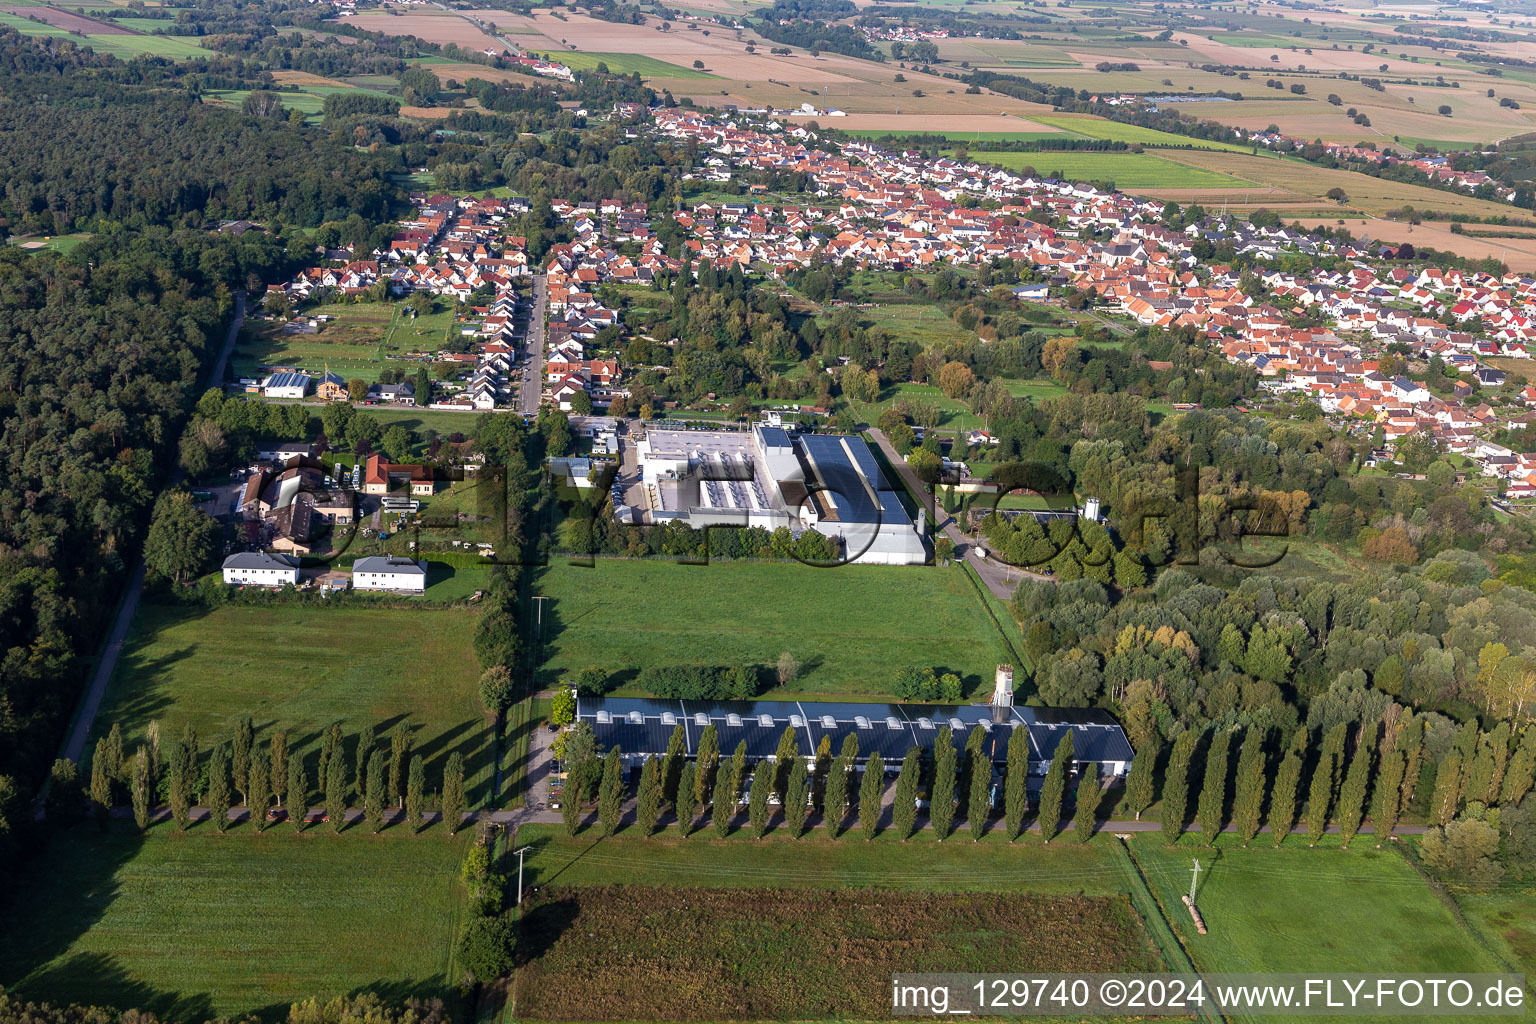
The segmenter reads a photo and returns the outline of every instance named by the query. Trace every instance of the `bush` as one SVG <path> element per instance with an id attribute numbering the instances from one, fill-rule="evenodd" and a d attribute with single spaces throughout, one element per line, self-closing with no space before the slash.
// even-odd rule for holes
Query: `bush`
<path id="1" fill-rule="evenodd" d="M 485 983 L 509 973 L 513 965 L 513 954 L 515 946 L 515 930 L 508 918 L 498 917 L 478 917 L 469 923 L 462 935 L 457 953 L 459 962 L 478 982 Z"/>
<path id="2" fill-rule="evenodd" d="M 479 683 L 479 692 L 482 703 L 488 713 L 498 715 L 506 711 L 513 703 L 514 683 L 511 673 L 505 665 L 493 665 L 482 674 Z"/>
<path id="3" fill-rule="evenodd" d="M 641 670 L 634 684 L 657 697 L 684 700 L 744 700 L 754 698 L 760 691 L 758 666 L 739 666 L 733 667 L 685 665 L 681 666 L 654 666 Z"/>

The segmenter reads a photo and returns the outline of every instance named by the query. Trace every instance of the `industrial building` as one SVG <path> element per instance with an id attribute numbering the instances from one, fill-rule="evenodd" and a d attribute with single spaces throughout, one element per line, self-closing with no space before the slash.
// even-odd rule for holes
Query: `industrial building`
<path id="1" fill-rule="evenodd" d="M 915 524 L 887 482 L 866 442 L 854 435 L 791 434 L 782 428 L 758 424 L 750 432 L 649 429 L 635 447 L 651 523 L 680 520 L 695 528 L 714 526 L 788 528 L 797 534 L 809 528 L 843 543 L 842 560 L 870 564 L 924 564 L 928 558 L 921 512 Z"/>
<path id="2" fill-rule="evenodd" d="M 1121 726 L 1100 709 L 1027 707 L 1004 705 L 940 705 L 771 701 L 694 701 L 630 698 L 592 699 L 578 698 L 577 721 L 589 723 L 600 748 L 619 747 L 623 760 L 632 764 L 665 754 L 675 727 L 683 726 L 689 756 L 696 756 L 701 733 L 714 724 L 723 756 L 728 757 L 740 742 L 745 742 L 748 762 L 774 757 L 785 728 L 796 730 L 802 755 L 813 756 L 826 736 L 835 756 L 848 735 L 857 737 L 860 766 L 874 753 L 880 754 L 888 771 L 895 772 L 909 749 L 916 746 L 931 752 L 942 727 L 950 726 L 955 747 L 965 748 L 972 728 L 984 730 L 983 749 L 998 766 L 1006 762 L 1008 743 L 1015 729 L 1026 729 L 1029 742 L 1029 773 L 1043 777 L 1063 735 L 1074 733 L 1074 770 L 1096 761 L 1103 776 L 1124 776 L 1134 752 Z"/>

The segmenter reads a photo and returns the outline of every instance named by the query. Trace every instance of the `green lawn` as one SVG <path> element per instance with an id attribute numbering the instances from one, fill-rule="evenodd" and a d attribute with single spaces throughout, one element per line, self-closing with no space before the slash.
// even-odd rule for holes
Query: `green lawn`
<path id="1" fill-rule="evenodd" d="M 711 79 L 720 77 L 705 71 L 639 54 L 608 52 L 551 51 L 544 55 L 575 70 L 594 70 L 599 63 L 606 64 L 609 71 L 615 74 L 629 75 L 637 72 L 646 78 Z"/>
<path id="2" fill-rule="evenodd" d="M 374 837 L 357 830 L 338 836 L 319 826 L 298 837 L 286 826 L 258 835 L 243 825 L 222 836 L 203 823 L 183 835 L 164 825 L 141 837 L 124 821 L 104 835 L 88 824 L 55 835 L 24 877 L 9 879 L 6 937 L 0 937 L 0 987 L 25 999 L 136 1007 L 172 1021 L 256 1014 L 283 1020 L 292 1001 L 372 990 L 397 1003 L 409 995 L 458 1003 L 451 957 L 464 898 L 457 875 L 470 833 L 449 840 L 437 828 L 413 838 L 396 828 Z"/>
<path id="3" fill-rule="evenodd" d="M 371 382 L 377 379 L 380 370 L 392 359 L 401 360 L 401 368 L 408 370 L 420 364 L 402 359 L 408 352 L 441 350 L 454 321 L 453 304 L 439 301 L 433 311 L 412 319 L 404 311 L 404 305 L 388 302 L 337 303 L 304 307 L 305 315 L 330 317 L 314 334 L 284 334 L 279 323 L 265 320 L 247 321 L 232 359 L 233 371 L 240 376 L 258 376 L 265 366 L 298 366 L 315 376 L 328 369 L 346 377 L 360 376 Z"/>
<path id="4" fill-rule="evenodd" d="M 140 608 L 96 724 L 96 735 L 104 735 L 114 721 L 121 722 L 130 750 L 151 720 L 159 720 L 163 737 L 179 737 L 186 721 L 196 725 L 203 751 L 232 737 L 236 719 L 250 715 L 263 738 L 275 728 L 285 728 L 291 748 L 308 754 L 318 750 L 321 731 L 338 720 L 350 739 L 367 724 L 380 732 L 408 721 L 414 729 L 414 748 L 426 761 L 429 786 L 436 786 L 448 753 L 463 753 L 472 807 L 489 800 L 493 743 L 476 693 L 479 670 L 470 644 L 477 613 L 468 609 L 400 609 L 361 607 L 229 606 L 212 611 L 145 605 Z M 454 578 L 468 580 L 475 570 L 459 570 Z"/>
<path id="5" fill-rule="evenodd" d="M 359 413 L 378 419 L 385 428 L 397 424 L 418 432 L 431 428 L 442 434 L 462 433 L 468 436 L 473 434 L 477 420 L 488 413 L 447 411 L 416 408 L 396 408 L 362 407 Z"/>
<path id="6" fill-rule="evenodd" d="M 957 568 L 854 566 L 824 569 L 793 563 L 716 562 L 696 567 L 658 561 L 598 559 L 594 568 L 571 567 L 565 559 L 555 559 L 535 576 L 536 591 L 544 596 L 541 688 L 592 664 L 609 671 L 680 663 L 773 665 L 781 651 L 789 650 L 803 666 L 798 679 L 771 694 L 789 699 L 886 694 L 897 672 L 907 665 L 930 666 L 962 675 L 969 693 L 990 687 L 997 664 L 1013 660 L 969 583 Z"/>
<path id="7" fill-rule="evenodd" d="M 1181 846 L 1169 849 L 1158 835 L 1136 837 L 1135 850 L 1151 885 L 1199 969 L 1214 972 L 1295 972 L 1325 969 L 1336 972 L 1495 972 L 1501 969 L 1396 850 L 1375 850 L 1369 836 L 1359 837 L 1350 850 L 1339 850 L 1334 839 L 1317 848 L 1307 848 L 1304 837 L 1294 837 L 1278 850 L 1263 836 L 1246 851 L 1224 841 L 1217 852 L 1201 849 L 1187 836 Z M 1188 890 L 1194 858 L 1203 864 L 1197 903 L 1210 933 L 1198 936 L 1178 897 Z"/>
<path id="8" fill-rule="evenodd" d="M 1242 179 L 1216 171 L 1184 165 L 1149 153 L 1041 152 L 998 152 L 972 151 L 969 158 L 1016 170 L 1032 166 L 1040 174 L 1072 181 L 1107 181 L 1122 189 L 1169 188 L 1233 188 L 1253 184 Z"/>
<path id="9" fill-rule="evenodd" d="M 1527 885 L 1517 880 L 1506 879 L 1502 886 L 1489 893 L 1465 892 L 1457 894 L 1457 901 L 1465 914 L 1484 934 L 1492 949 L 1528 975 L 1536 974 L 1536 897 L 1536 893 Z"/>
<path id="10" fill-rule="evenodd" d="M 896 340 L 917 342 L 925 347 L 941 346 L 958 343 L 970 343 L 976 340 L 975 332 L 964 329 L 937 307 L 924 304 L 897 303 L 877 305 L 874 309 L 858 309 L 861 326 L 879 328 Z"/>

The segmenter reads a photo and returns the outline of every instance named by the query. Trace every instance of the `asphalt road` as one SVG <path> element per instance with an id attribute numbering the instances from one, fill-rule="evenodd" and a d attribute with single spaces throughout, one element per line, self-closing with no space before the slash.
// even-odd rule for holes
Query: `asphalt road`
<path id="1" fill-rule="evenodd" d="M 540 273 L 533 278 L 534 304 L 527 333 L 528 358 L 524 361 L 519 397 L 519 410 L 526 416 L 535 416 L 538 411 L 542 389 L 544 372 L 545 333 L 547 300 L 547 277 Z"/>
<path id="2" fill-rule="evenodd" d="M 132 576 L 88 689 L 82 700 L 61 754 L 65 758 L 79 763 L 107 686 L 115 670 L 125 638 L 141 597 L 145 576 L 145 564 L 141 558 Z M 205 382 L 205 387 L 211 387 L 224 380 L 229 360 L 235 346 L 245 313 L 245 295 L 243 291 L 234 293 L 234 314 L 223 346 Z M 168 489 L 181 482 L 184 474 L 178 465 L 169 480 Z"/>

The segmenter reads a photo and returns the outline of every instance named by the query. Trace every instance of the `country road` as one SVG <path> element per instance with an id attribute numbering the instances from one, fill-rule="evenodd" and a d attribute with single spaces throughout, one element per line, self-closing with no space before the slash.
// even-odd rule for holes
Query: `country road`
<path id="1" fill-rule="evenodd" d="M 60 756 L 79 763 L 109 682 L 114 672 L 128 631 L 142 595 L 146 568 L 141 556 L 125 592 L 106 644 L 103 649 L 88 689 L 82 698 Z M 234 313 L 224 344 L 205 381 L 205 387 L 214 387 L 225 379 L 226 369 L 245 317 L 245 292 L 234 292 Z M 178 465 L 166 485 L 168 490 L 183 480 L 183 472 Z"/>
<path id="2" fill-rule="evenodd" d="M 533 276 L 533 289 L 534 303 L 526 338 L 528 352 L 523 367 L 519 398 L 519 409 L 525 417 L 537 416 L 543 385 L 547 298 L 547 278 L 543 273 Z"/>

